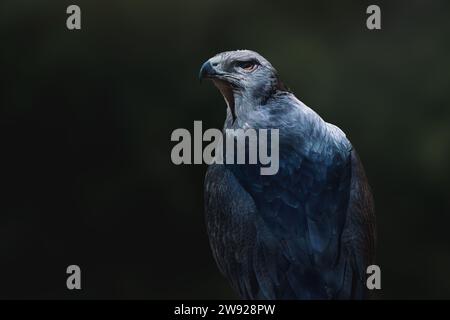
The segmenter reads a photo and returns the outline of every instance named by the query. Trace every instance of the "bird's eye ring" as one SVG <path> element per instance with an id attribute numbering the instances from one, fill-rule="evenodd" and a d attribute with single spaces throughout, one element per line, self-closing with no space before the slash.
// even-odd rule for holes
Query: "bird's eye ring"
<path id="1" fill-rule="evenodd" d="M 251 72 L 257 68 L 257 64 L 251 61 L 244 61 L 246 62 L 241 62 L 238 64 L 240 68 L 247 72 Z"/>

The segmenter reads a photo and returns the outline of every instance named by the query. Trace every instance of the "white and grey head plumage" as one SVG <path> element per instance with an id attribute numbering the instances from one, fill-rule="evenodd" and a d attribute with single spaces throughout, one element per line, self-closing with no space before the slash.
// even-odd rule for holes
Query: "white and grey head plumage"
<path id="1" fill-rule="evenodd" d="M 244 100 L 249 104 L 262 104 L 274 93 L 278 91 L 288 91 L 288 89 L 279 78 L 277 70 L 272 65 L 269 61 L 256 52 L 249 50 L 226 51 L 218 54 L 206 61 L 201 68 L 199 75 L 200 79 L 206 78 L 211 79 L 223 95 L 233 117 L 233 122 L 236 118 L 235 103 L 236 99 Z"/>

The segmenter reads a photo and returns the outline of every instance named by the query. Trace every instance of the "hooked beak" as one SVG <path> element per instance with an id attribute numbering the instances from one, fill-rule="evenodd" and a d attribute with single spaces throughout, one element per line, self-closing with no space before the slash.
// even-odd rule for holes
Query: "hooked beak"
<path id="1" fill-rule="evenodd" d="M 217 87 L 223 96 L 227 105 L 230 110 L 232 116 L 232 120 L 234 124 L 236 118 L 235 109 L 235 103 L 233 89 L 233 85 L 229 82 L 224 79 L 223 74 L 217 71 L 212 65 L 209 60 L 203 64 L 200 70 L 199 75 L 200 83 L 202 79 L 211 79 L 216 87 Z"/>
<path id="2" fill-rule="evenodd" d="M 200 81 L 203 79 L 208 78 L 212 78 L 219 75 L 215 69 L 213 67 L 209 61 L 206 61 L 202 66 L 199 73 L 199 77 Z"/>

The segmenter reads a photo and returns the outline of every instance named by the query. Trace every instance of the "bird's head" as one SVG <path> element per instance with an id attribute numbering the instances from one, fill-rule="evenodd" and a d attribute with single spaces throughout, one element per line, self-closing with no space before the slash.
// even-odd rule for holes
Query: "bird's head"
<path id="1" fill-rule="evenodd" d="M 264 104 L 271 95 L 277 91 L 286 91 L 288 90 L 278 78 L 278 74 L 274 67 L 266 59 L 256 52 L 248 50 L 239 50 L 220 53 L 211 58 L 202 65 L 199 75 L 199 79 L 211 79 L 223 95 L 234 121 L 238 115 L 236 113 L 236 101 L 241 101 L 247 104 Z"/>

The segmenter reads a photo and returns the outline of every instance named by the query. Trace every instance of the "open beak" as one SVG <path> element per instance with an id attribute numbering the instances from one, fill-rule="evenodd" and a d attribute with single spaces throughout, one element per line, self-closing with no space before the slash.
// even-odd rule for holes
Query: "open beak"
<path id="1" fill-rule="evenodd" d="M 218 88 L 224 98 L 227 105 L 230 110 L 233 120 L 233 124 L 236 118 L 235 109 L 235 102 L 233 90 L 233 87 L 231 83 L 225 80 L 225 77 L 222 76 L 222 73 L 215 69 L 209 61 L 206 61 L 202 66 L 199 73 L 199 77 L 200 81 L 203 79 L 211 79 L 216 87 Z"/>

